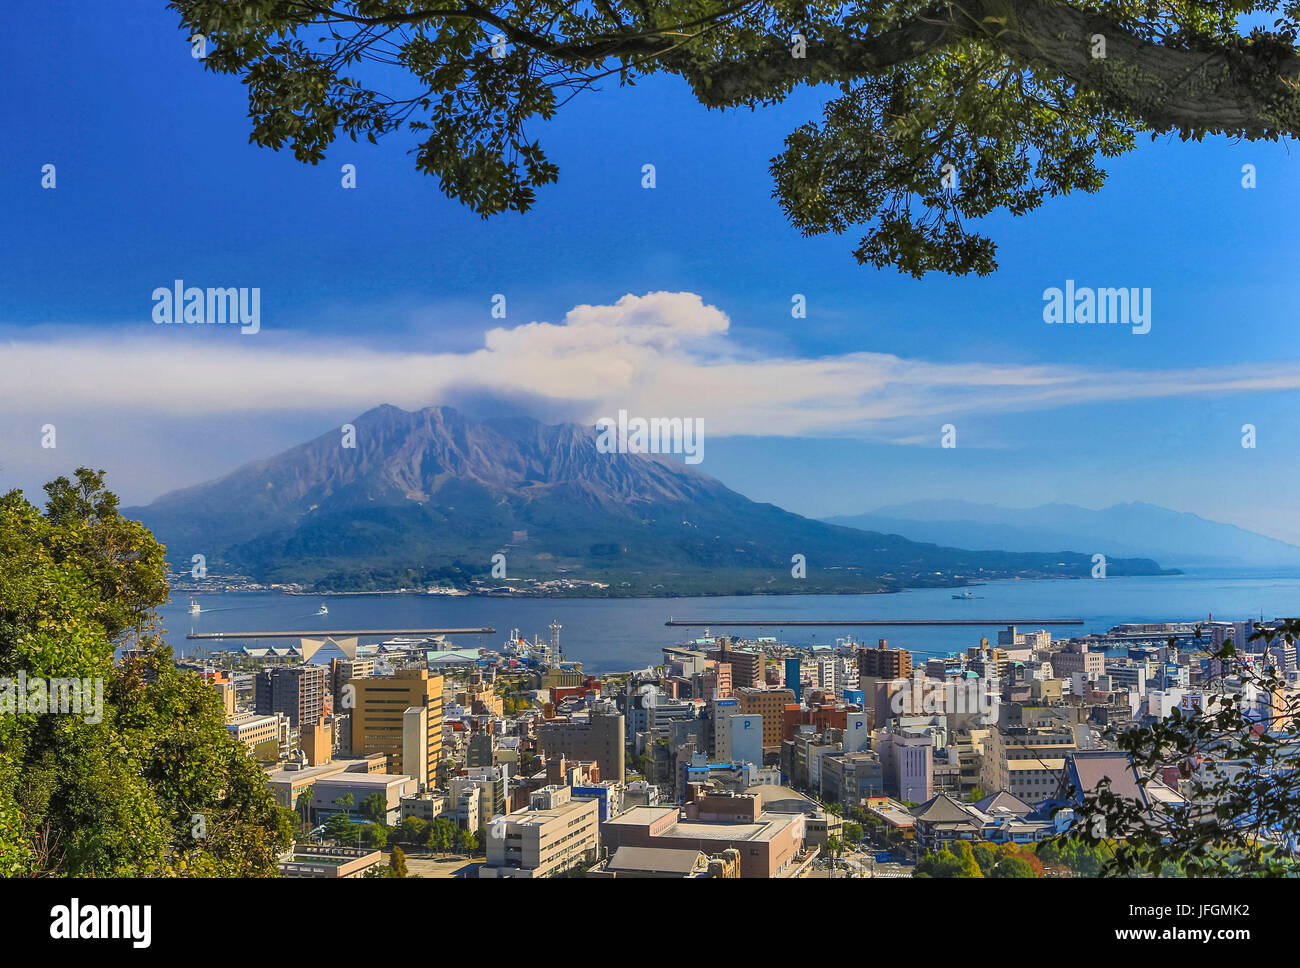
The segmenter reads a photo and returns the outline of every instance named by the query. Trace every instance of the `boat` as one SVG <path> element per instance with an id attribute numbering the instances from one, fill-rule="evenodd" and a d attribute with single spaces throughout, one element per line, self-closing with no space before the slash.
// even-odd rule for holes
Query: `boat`
<path id="1" fill-rule="evenodd" d="M 200 614 L 201 610 L 199 603 L 191 597 L 189 608 L 189 614 L 193 615 Z"/>
<path id="2" fill-rule="evenodd" d="M 325 604 L 321 604 L 316 615 L 328 615 L 328 609 Z"/>
<path id="3" fill-rule="evenodd" d="M 975 597 L 968 591 L 960 594 L 954 594 L 950 597 L 955 600 L 971 600 Z"/>

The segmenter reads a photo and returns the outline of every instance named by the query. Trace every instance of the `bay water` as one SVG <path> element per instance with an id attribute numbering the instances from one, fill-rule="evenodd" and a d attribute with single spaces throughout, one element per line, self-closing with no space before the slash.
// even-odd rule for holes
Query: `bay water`
<path id="1" fill-rule="evenodd" d="M 1002 622 L 1018 621 L 1022 631 L 1036 630 L 1038 620 L 1082 618 L 1082 626 L 1047 626 L 1055 640 L 1133 622 L 1269 619 L 1300 614 L 1300 578 L 1178 576 L 996 582 L 964 589 L 916 589 L 892 594 L 608 599 L 511 598 L 480 596 L 451 597 L 414 594 L 300 596 L 269 592 L 231 592 L 193 595 L 203 611 L 189 615 L 189 594 L 177 592 L 160 611 L 166 638 L 180 656 L 200 646 L 207 650 L 296 644 L 295 640 L 186 640 L 187 632 L 303 631 L 322 634 L 337 630 L 491 626 L 497 632 L 453 637 L 454 647 L 499 649 L 511 629 L 549 639 L 548 624 L 558 620 L 564 656 L 582 662 L 585 670 L 596 674 L 644 668 L 662 661 L 661 649 L 704 635 L 704 628 L 665 627 L 668 619 L 708 621 L 712 632 L 754 638 L 766 634 L 797 646 L 833 646 L 841 636 L 873 644 L 880 638 L 925 657 L 963 651 L 987 637 L 994 643 Z M 785 627 L 788 620 L 960 619 L 987 620 L 987 626 L 939 627 Z M 728 628 L 728 620 L 764 621 L 765 627 Z M 974 598 L 960 601 L 952 595 L 969 590 Z M 328 615 L 316 615 L 321 604 L 328 604 Z"/>

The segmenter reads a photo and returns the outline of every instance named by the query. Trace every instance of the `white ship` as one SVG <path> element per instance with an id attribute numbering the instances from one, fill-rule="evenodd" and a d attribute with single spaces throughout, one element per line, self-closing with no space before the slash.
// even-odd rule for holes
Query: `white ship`
<path id="1" fill-rule="evenodd" d="M 191 597 L 190 599 L 189 614 L 194 615 L 200 614 L 201 610 L 199 603 Z"/>
<path id="2" fill-rule="evenodd" d="M 316 615 L 328 615 L 328 609 L 325 604 L 321 604 Z"/>

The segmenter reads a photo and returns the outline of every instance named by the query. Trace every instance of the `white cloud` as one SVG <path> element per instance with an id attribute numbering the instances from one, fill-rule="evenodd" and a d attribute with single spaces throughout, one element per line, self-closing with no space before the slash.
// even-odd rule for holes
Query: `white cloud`
<path id="1" fill-rule="evenodd" d="M 559 403 L 588 421 L 621 409 L 640 414 L 704 417 L 710 435 L 859 435 L 904 442 L 934 440 L 906 433 L 908 421 L 940 415 L 1045 410 L 1076 404 L 1300 388 L 1300 365 L 1238 365 L 1176 370 L 1104 371 L 1080 366 L 938 363 L 867 351 L 813 358 L 763 356 L 730 337 L 728 316 L 693 293 L 626 295 L 611 306 L 576 306 L 560 323 L 536 322 L 486 331 L 483 347 L 471 352 L 416 353 L 264 332 L 246 337 L 233 328 L 168 326 L 85 335 L 55 335 L 45 326 L 35 338 L 16 329 L 0 346 L 0 411 L 32 414 L 57 402 L 61 410 L 135 417 L 298 412 L 319 410 L 359 412 L 381 402 L 416 409 L 465 392 L 505 394 Z"/>

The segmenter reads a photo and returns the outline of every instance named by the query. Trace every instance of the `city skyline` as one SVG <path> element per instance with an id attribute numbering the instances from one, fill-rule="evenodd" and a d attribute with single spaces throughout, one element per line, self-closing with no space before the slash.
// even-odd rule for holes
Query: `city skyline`
<path id="1" fill-rule="evenodd" d="M 25 886 L 13 918 L 36 940 L 184 951 L 207 926 L 171 878 L 229 888 L 240 879 L 286 879 L 305 914 L 271 932 L 216 920 L 204 935 L 253 942 L 256 951 L 401 951 L 333 888 L 352 878 L 365 901 L 477 895 L 471 880 L 560 879 L 553 892 L 631 880 L 796 880 L 805 898 L 925 895 L 927 919 L 949 879 L 957 913 L 985 877 L 1009 894 L 1010 953 L 1027 940 L 1243 942 L 1282 924 L 1254 895 L 1300 872 L 1300 505 L 1286 482 L 1300 473 L 1300 347 L 1293 335 L 1296 183 L 1288 139 L 1300 137 L 1300 5 L 1009 0 L 808 4 L 798 0 L 484 0 L 442 8 L 407 0 L 53 0 L 0 33 L 0 62 L 30 82 L 0 105 L 0 206 L 7 231 L 0 266 L 0 876 Z M 1234 879 L 1233 897 L 1148 898 L 1155 880 Z M 1041 908 L 1050 893 L 1079 912 L 1066 922 Z"/>

